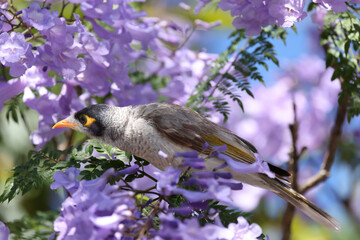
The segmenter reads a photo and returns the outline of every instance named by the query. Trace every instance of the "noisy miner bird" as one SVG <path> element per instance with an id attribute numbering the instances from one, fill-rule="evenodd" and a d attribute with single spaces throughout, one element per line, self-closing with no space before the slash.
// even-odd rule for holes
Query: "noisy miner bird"
<path id="1" fill-rule="evenodd" d="M 255 161 L 254 155 L 257 151 L 254 146 L 229 130 L 208 120 L 196 112 L 183 106 L 165 103 L 151 103 L 136 106 L 116 107 L 103 104 L 93 105 L 83 109 L 55 124 L 53 128 L 69 127 L 91 137 L 102 141 L 148 161 L 160 170 L 164 170 L 170 165 L 177 167 L 181 164 L 181 159 L 175 157 L 175 153 L 195 150 L 204 154 L 210 154 L 211 146 L 227 145 L 227 150 L 224 154 L 238 161 L 249 164 Z M 302 211 L 314 220 L 335 231 L 339 231 L 340 227 L 336 220 L 322 210 L 293 189 L 280 179 L 290 176 L 288 172 L 269 163 L 269 169 L 277 175 L 273 179 L 262 173 L 240 174 L 232 171 L 228 168 L 224 171 L 230 171 L 235 179 L 242 182 L 272 191 Z M 213 157 L 205 160 L 206 169 L 210 171 L 222 164 L 222 160 Z M 167 159 L 158 154 L 160 150 L 168 155 Z M 206 141 L 210 145 L 206 151 L 202 149 Z"/>

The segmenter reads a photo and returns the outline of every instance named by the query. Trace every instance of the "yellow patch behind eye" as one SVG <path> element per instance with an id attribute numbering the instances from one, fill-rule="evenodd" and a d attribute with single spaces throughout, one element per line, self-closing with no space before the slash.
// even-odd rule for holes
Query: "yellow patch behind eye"
<path id="1" fill-rule="evenodd" d="M 89 116 L 84 114 L 84 116 L 85 116 L 87 121 L 86 122 L 84 125 L 84 126 L 89 127 L 92 123 L 96 121 L 96 119 L 95 118 L 89 117 Z"/>

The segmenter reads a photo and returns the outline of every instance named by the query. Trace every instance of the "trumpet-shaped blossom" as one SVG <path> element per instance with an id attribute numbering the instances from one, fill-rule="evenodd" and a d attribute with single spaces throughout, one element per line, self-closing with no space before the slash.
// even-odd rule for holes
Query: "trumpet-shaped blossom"
<path id="1" fill-rule="evenodd" d="M 36 89 L 41 86 L 45 86 L 49 87 L 54 86 L 55 82 L 53 78 L 48 77 L 46 71 L 39 67 L 34 66 L 26 70 L 25 74 L 19 78 L 12 79 L 7 82 L 0 83 L 0 109 L 2 108 L 5 101 L 23 92 L 26 87 L 28 87 L 32 89 Z"/>
<path id="2" fill-rule="evenodd" d="M 21 76 L 25 72 L 27 68 L 29 68 L 33 65 L 34 61 L 34 56 L 31 50 L 31 44 L 26 42 L 25 43 L 25 38 L 23 34 L 14 32 L 9 33 L 5 32 L 0 34 L 0 60 L 1 64 L 5 65 L 10 67 L 10 74 L 15 77 Z"/>
<path id="3" fill-rule="evenodd" d="M 245 240 L 258 239 L 258 238 L 262 233 L 261 227 L 257 224 L 254 223 L 250 224 L 247 221 L 244 217 L 238 217 L 237 219 L 237 223 L 230 223 L 227 228 L 228 229 L 221 229 L 219 235 L 220 239 L 232 239 L 232 240 L 236 239 L 241 240 Z"/>
<path id="4" fill-rule="evenodd" d="M 0 34 L 0 60 L 2 64 L 9 63 L 14 63 L 20 61 L 25 55 L 30 46 L 30 43 L 26 43 L 24 35 L 20 33 L 12 32 L 10 34 L 6 32 Z"/>
<path id="5" fill-rule="evenodd" d="M 181 170 L 177 168 L 174 168 L 170 166 L 162 173 L 157 172 L 156 174 L 158 181 L 157 185 L 157 189 L 158 191 L 166 196 L 167 196 L 173 193 L 174 189 L 176 189 L 176 186 L 179 180 L 181 174 Z"/>
<path id="6" fill-rule="evenodd" d="M 54 226 L 54 230 L 59 234 L 56 239 L 122 239 L 124 232 L 131 232 L 132 223 L 135 210 L 135 201 L 133 197 L 133 193 L 124 191 L 119 192 L 116 185 L 111 185 L 107 183 L 107 178 L 115 173 L 113 169 L 109 169 L 99 178 L 94 180 L 88 181 L 83 180 L 67 189 L 72 191 L 71 195 L 63 202 L 60 215 L 55 221 Z M 62 185 L 68 188 L 69 186 L 68 182 L 58 178 L 52 185 L 53 189 Z M 74 170 L 64 173 L 73 175 Z"/>
<path id="7" fill-rule="evenodd" d="M 24 22 L 40 31 L 46 30 L 54 26 L 55 24 L 54 19 L 58 17 L 58 13 L 55 11 L 50 12 L 48 9 L 44 8 L 40 8 L 39 4 L 33 3 L 31 3 L 29 7 L 22 10 L 22 18 Z"/>
<path id="8" fill-rule="evenodd" d="M 231 178 L 231 173 L 217 172 L 218 169 L 214 169 L 214 171 L 210 172 L 205 171 L 201 172 L 194 172 L 188 180 L 182 183 L 183 186 L 199 186 L 200 189 L 193 191 L 182 188 L 178 186 L 181 174 L 181 170 L 170 166 L 164 172 L 155 174 L 158 177 L 157 190 L 167 196 L 174 194 L 181 194 L 190 202 L 198 202 L 210 199 L 215 199 L 223 203 L 233 206 L 238 206 L 238 203 L 234 197 L 232 190 L 242 190 L 242 183 L 234 182 Z M 256 162 L 250 165 L 242 163 L 232 159 L 220 152 L 226 150 L 226 146 L 222 146 L 220 147 L 214 147 L 214 152 L 210 157 L 216 157 L 224 161 L 225 166 L 228 166 L 233 172 L 242 174 L 259 172 L 264 173 L 274 178 L 274 174 L 270 171 L 267 163 L 263 161 L 260 156 L 256 156 Z M 200 170 L 205 168 L 205 162 L 204 158 L 199 157 L 197 151 L 190 152 L 178 153 L 175 155 L 182 158 L 182 166 Z M 197 162 L 190 164 L 188 162 Z"/>
<path id="9" fill-rule="evenodd" d="M 181 240 L 220 240 L 218 239 L 227 240 L 257 240 L 262 233 L 260 226 L 256 224 L 249 224 L 244 217 L 240 217 L 237 219 L 238 223 L 230 223 L 227 228 L 221 225 L 222 224 L 217 225 L 213 224 L 207 224 L 201 228 L 198 222 L 194 219 L 186 219 L 182 221 L 175 217 L 171 214 L 161 214 L 159 218 L 161 222 L 160 228 L 155 239 L 158 240 L 172 239 Z"/>
<path id="10" fill-rule="evenodd" d="M 77 111 L 85 107 L 84 100 L 81 95 L 79 98 L 76 95 L 75 89 L 70 85 L 65 84 L 62 89 L 60 95 L 57 96 L 56 94 L 49 92 L 46 88 L 42 87 L 37 89 L 40 96 L 37 98 L 30 88 L 25 88 L 24 93 L 23 100 L 26 105 L 31 108 L 35 110 L 40 114 L 39 119 L 39 126 L 38 130 L 34 131 L 30 136 L 31 141 L 36 145 L 38 149 L 44 146 L 48 141 L 59 133 L 64 131 L 63 129 L 55 130 L 50 127 L 59 120 L 69 116 L 71 112 Z"/>
<path id="11" fill-rule="evenodd" d="M 9 230 L 4 223 L 0 221 L 0 240 L 8 240 L 9 238 L 10 231 Z"/>
<path id="12" fill-rule="evenodd" d="M 66 169 L 65 173 L 61 171 L 55 172 L 53 175 L 54 182 L 51 184 L 50 188 L 53 189 L 57 189 L 61 187 L 63 187 L 71 194 L 73 194 L 79 187 L 79 183 L 76 179 L 78 176 L 80 172 L 79 170 L 73 167 Z"/>
<path id="13" fill-rule="evenodd" d="M 167 239 L 186 240 L 186 239 L 193 240 L 197 239 L 198 240 L 206 240 L 217 239 L 217 226 L 209 224 L 204 226 L 205 227 L 200 227 L 199 222 L 195 219 L 187 219 L 183 222 L 173 216 L 173 214 L 162 214 L 159 216 L 161 223 L 160 228 L 157 234 L 156 240 L 163 240 Z"/>
<path id="14" fill-rule="evenodd" d="M 324 8 L 328 10 L 332 10 L 336 13 L 341 12 L 343 12 L 347 10 L 346 0 L 313 0 L 314 3 L 317 3 L 324 7 Z"/>

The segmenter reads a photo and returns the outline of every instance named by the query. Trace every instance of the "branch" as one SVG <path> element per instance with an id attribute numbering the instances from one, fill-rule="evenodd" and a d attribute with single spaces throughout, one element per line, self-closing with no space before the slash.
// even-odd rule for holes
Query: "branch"
<path id="1" fill-rule="evenodd" d="M 60 144 L 57 143 L 56 138 L 53 138 L 55 145 L 55 149 L 61 150 L 65 150 L 70 148 L 71 147 L 74 134 L 74 130 L 69 130 L 71 131 L 66 131 L 65 134 L 66 140 Z M 63 154 L 57 159 L 57 162 L 65 161 L 67 156 L 67 153 Z"/>
<path id="2" fill-rule="evenodd" d="M 291 178 L 291 185 L 293 189 L 297 191 L 298 186 L 297 182 L 298 168 L 298 161 L 300 157 L 300 155 L 297 150 L 298 130 L 299 123 L 298 122 L 295 101 L 293 104 L 294 119 L 294 123 L 289 125 L 290 133 L 291 131 L 292 143 L 292 150 L 290 154 L 289 169 L 290 170 L 292 175 Z"/>
<path id="3" fill-rule="evenodd" d="M 292 174 L 290 179 L 291 185 L 292 188 L 296 191 L 298 191 L 297 177 L 298 175 L 298 161 L 304 152 L 306 148 L 302 148 L 302 149 L 299 154 L 297 149 L 298 131 L 298 127 L 299 125 L 297 117 L 296 106 L 295 101 L 293 104 L 294 117 L 294 121 L 293 124 L 290 124 L 289 127 L 291 133 L 292 141 L 292 149 L 290 153 L 289 167 L 289 171 Z M 284 215 L 282 222 L 283 235 L 282 240 L 288 240 L 290 239 L 291 227 L 292 220 L 295 214 L 295 207 L 292 205 L 288 203 Z"/>
<path id="4" fill-rule="evenodd" d="M 332 128 L 327 151 L 324 158 L 321 168 L 317 174 L 312 177 L 304 184 L 299 188 L 299 193 L 304 193 L 314 186 L 326 180 L 330 175 L 330 169 L 334 161 L 335 157 L 336 150 L 338 145 L 338 142 L 341 136 L 341 132 L 342 126 L 345 120 L 347 109 L 347 104 L 349 100 L 349 96 L 345 95 L 342 100 L 337 111 L 336 116 L 335 124 Z"/>
<path id="5" fill-rule="evenodd" d="M 223 74 L 222 73 L 220 78 L 216 84 L 213 88 L 209 95 L 206 97 L 202 104 L 200 108 L 204 106 L 206 106 L 205 105 L 213 95 L 218 88 L 218 86 L 222 83 L 224 79 L 224 75 L 228 73 L 232 69 L 233 65 L 237 60 L 244 50 L 249 43 L 251 39 L 252 38 L 247 38 L 246 42 L 245 42 L 239 50 L 239 52 L 238 52 L 233 60 L 226 69 L 226 70 Z"/>

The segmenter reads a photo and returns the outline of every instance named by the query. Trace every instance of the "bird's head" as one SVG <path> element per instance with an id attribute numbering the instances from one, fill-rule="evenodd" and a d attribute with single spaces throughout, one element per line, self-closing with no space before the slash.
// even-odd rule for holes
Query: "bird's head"
<path id="1" fill-rule="evenodd" d="M 98 138 L 103 137 L 106 126 L 106 119 L 109 112 L 110 106 L 103 104 L 99 104 L 97 105 L 92 105 L 81 110 L 71 115 L 65 119 L 58 122 L 53 126 L 53 129 L 57 128 L 68 127 L 83 133 L 91 137 Z"/>

